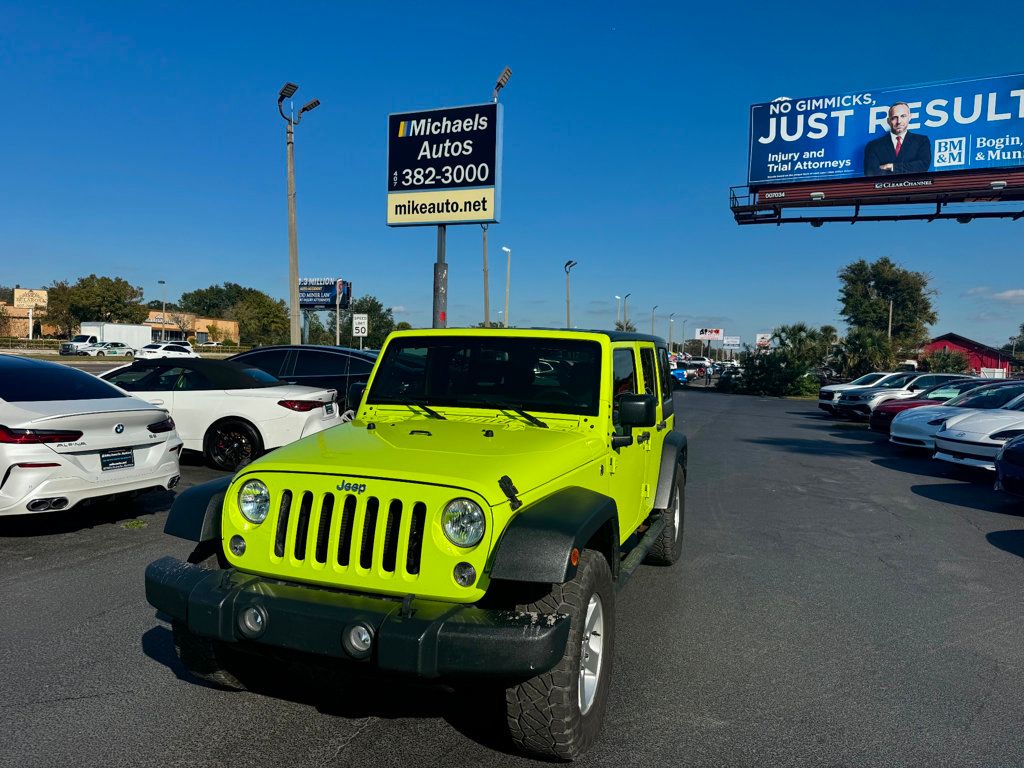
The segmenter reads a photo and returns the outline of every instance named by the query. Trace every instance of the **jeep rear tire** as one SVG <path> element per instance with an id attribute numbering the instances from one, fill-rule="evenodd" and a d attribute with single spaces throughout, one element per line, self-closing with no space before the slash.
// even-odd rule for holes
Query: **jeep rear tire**
<path id="1" fill-rule="evenodd" d="M 685 500 L 685 469 L 676 468 L 672 492 L 667 509 L 661 510 L 661 514 L 667 523 L 645 559 L 646 564 L 666 566 L 674 564 L 681 554 L 684 524 Z"/>
<path id="2" fill-rule="evenodd" d="M 563 656 L 554 669 L 507 689 L 505 693 L 507 722 L 512 740 L 523 751 L 542 757 L 571 760 L 583 753 L 598 737 L 606 706 L 614 653 L 615 595 L 608 563 L 602 554 L 593 550 L 584 550 L 581 555 L 576 576 L 566 584 L 553 584 L 549 593 L 536 602 L 517 606 L 519 611 L 570 615 L 570 633 Z"/>

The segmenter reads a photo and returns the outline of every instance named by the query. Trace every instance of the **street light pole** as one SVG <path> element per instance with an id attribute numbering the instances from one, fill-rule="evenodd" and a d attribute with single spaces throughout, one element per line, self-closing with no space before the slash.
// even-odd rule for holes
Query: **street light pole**
<path id="1" fill-rule="evenodd" d="M 279 91 L 278 102 L 279 113 L 286 122 L 287 195 L 288 199 L 289 253 L 289 292 L 290 344 L 299 344 L 301 340 L 300 333 L 299 282 L 294 168 L 294 126 L 299 124 L 303 115 L 319 106 L 321 101 L 313 99 L 302 107 L 296 116 L 291 105 L 287 115 L 283 108 L 283 103 L 294 95 L 298 88 L 295 83 L 287 82 Z"/>
<path id="2" fill-rule="evenodd" d="M 655 328 L 656 310 L 659 305 L 655 305 L 652 307 L 651 328 L 651 335 L 653 336 L 655 333 Z"/>
<path id="3" fill-rule="evenodd" d="M 626 293 L 623 298 L 623 331 L 628 330 L 628 299 L 631 295 L 631 293 Z"/>
<path id="4" fill-rule="evenodd" d="M 615 295 L 614 297 L 616 301 L 616 307 L 615 324 L 612 326 L 614 331 L 619 322 L 620 312 L 620 306 L 621 298 L 619 295 Z"/>
<path id="5" fill-rule="evenodd" d="M 564 265 L 564 269 L 566 276 L 566 328 L 571 329 L 570 308 L 570 272 L 572 268 L 578 264 L 578 262 L 573 260 L 567 260 Z"/>
<path id="6" fill-rule="evenodd" d="M 164 341 L 166 337 L 166 280 L 158 280 L 158 284 L 163 285 L 163 294 L 161 320 L 161 336 L 160 334 L 161 341 Z"/>
<path id="7" fill-rule="evenodd" d="M 669 328 L 668 349 L 670 354 L 674 354 L 673 343 L 673 338 L 674 316 L 677 313 L 670 313 L 669 318 Z"/>
<path id="8" fill-rule="evenodd" d="M 505 295 L 504 316 L 504 327 L 508 327 L 509 321 L 509 302 L 510 280 L 511 256 L 511 249 L 503 245 L 502 250 L 506 254 L 507 258 L 506 285 Z"/>

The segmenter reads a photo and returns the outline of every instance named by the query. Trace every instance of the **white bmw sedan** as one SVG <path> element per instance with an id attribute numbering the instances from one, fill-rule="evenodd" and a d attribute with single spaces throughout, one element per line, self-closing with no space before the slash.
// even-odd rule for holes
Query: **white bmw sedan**
<path id="1" fill-rule="evenodd" d="M 116 494 L 175 487 L 179 479 L 179 456 L 182 444 L 166 411 L 133 397 L 87 373 L 59 364 L 5 355 L 0 357 L 0 515 L 17 515 L 70 509 L 83 500 Z"/>
<path id="2" fill-rule="evenodd" d="M 179 359 L 140 360 L 100 375 L 103 379 L 143 399 L 168 410 L 174 419 L 185 449 L 202 452 L 209 465 L 221 470 L 234 471 L 263 453 L 340 423 L 335 390 L 288 384 L 257 368 L 229 361 L 187 358 Z"/>

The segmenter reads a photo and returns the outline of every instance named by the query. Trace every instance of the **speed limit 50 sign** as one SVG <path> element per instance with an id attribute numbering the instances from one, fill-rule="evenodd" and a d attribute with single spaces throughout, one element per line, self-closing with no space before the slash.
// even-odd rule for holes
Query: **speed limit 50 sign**
<path id="1" fill-rule="evenodd" d="M 352 314 L 353 332 L 353 336 L 358 337 L 368 337 L 368 314 Z"/>

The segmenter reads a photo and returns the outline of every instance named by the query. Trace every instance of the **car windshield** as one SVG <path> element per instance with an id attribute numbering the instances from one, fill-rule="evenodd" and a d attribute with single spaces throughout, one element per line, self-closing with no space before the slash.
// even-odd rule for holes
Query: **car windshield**
<path id="1" fill-rule="evenodd" d="M 870 373 L 862 376 L 849 383 L 852 385 L 866 385 L 875 383 L 886 375 L 882 373 Z"/>
<path id="2" fill-rule="evenodd" d="M 1024 382 L 1019 384 L 990 386 L 979 390 L 973 390 L 950 400 L 945 404 L 949 406 L 979 409 L 990 409 L 1001 408 L 1024 393 Z"/>
<path id="3" fill-rule="evenodd" d="M 8 402 L 31 402 L 104 399 L 125 397 L 124 393 L 88 373 L 73 368 L 55 365 L 37 365 L 9 371 L 0 367 L 0 400 Z"/>
<path id="4" fill-rule="evenodd" d="M 395 338 L 386 348 L 366 399 L 367 404 L 417 404 L 439 406 L 503 408 L 583 415 L 597 415 L 599 406 L 601 348 L 597 341 L 538 338 L 474 337 Z"/>
<path id="5" fill-rule="evenodd" d="M 951 382 L 942 383 L 920 393 L 919 398 L 928 400 L 945 401 L 984 385 L 985 382 L 974 380 Z"/>
<path id="6" fill-rule="evenodd" d="M 876 385 L 880 388 L 898 389 L 907 385 L 910 381 L 919 376 L 915 371 L 911 373 L 901 374 L 888 378 Z"/>

